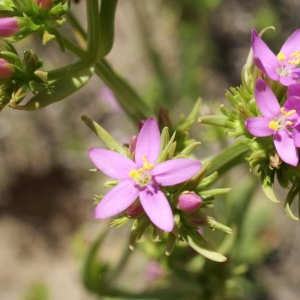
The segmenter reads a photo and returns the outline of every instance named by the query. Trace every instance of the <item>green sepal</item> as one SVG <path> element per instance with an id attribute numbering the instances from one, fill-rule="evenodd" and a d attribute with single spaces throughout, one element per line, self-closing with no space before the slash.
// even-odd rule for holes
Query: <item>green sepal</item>
<path id="1" fill-rule="evenodd" d="M 130 157 L 130 156 L 129 152 L 124 149 L 123 146 L 118 143 L 106 130 L 97 123 L 86 116 L 82 116 L 81 118 L 85 123 L 100 139 L 103 142 L 107 149 L 112 150 L 110 151 L 115 151 L 125 156 Z"/>
<path id="2" fill-rule="evenodd" d="M 0 53 L 1 58 L 5 59 L 8 63 L 12 64 L 20 68 L 22 65 L 21 61 L 18 55 L 12 52 L 8 51 L 1 51 L 1 55 Z"/>
<path id="3" fill-rule="evenodd" d="M 160 140 L 160 156 L 163 150 L 167 145 L 170 139 L 169 131 L 168 127 L 164 127 L 161 133 Z"/>
<path id="4" fill-rule="evenodd" d="M 158 159 L 156 163 L 157 164 L 158 164 L 166 160 L 167 157 L 171 147 L 173 143 L 175 138 L 176 132 L 174 132 L 174 133 L 169 141 L 165 147 L 160 154 Z"/>
<path id="5" fill-rule="evenodd" d="M 93 200 L 94 200 L 93 204 L 96 205 L 100 203 L 100 202 L 104 197 L 104 195 L 94 195 Z"/>
<path id="6" fill-rule="evenodd" d="M 201 103 L 202 99 L 200 98 L 198 98 L 191 112 L 185 120 L 181 120 L 180 125 L 179 124 L 176 128 L 177 131 L 185 132 L 186 131 L 188 132 L 196 121 L 198 117 Z"/>
<path id="7" fill-rule="evenodd" d="M 227 260 L 227 258 L 221 254 L 217 252 L 214 248 L 210 246 L 204 238 L 198 233 L 196 229 L 192 229 L 192 228 L 188 230 L 184 227 L 181 228 L 181 233 L 185 241 L 196 251 L 200 254 L 209 259 L 218 262 L 223 262 Z"/>
<path id="8" fill-rule="evenodd" d="M 167 160 L 173 159 L 175 152 L 177 143 L 176 141 L 172 143 L 169 149 L 166 159 Z"/>
<path id="9" fill-rule="evenodd" d="M 262 189 L 266 196 L 273 202 L 277 204 L 281 202 L 276 198 L 274 191 L 274 178 L 275 172 L 271 171 L 268 166 L 265 166 L 261 172 L 261 183 Z"/>
<path id="10" fill-rule="evenodd" d="M 218 222 L 213 218 L 212 217 L 208 217 L 208 225 L 206 225 L 212 229 L 218 229 L 227 233 L 232 234 L 232 232 L 231 228 L 228 227 Z"/>
<path id="11" fill-rule="evenodd" d="M 21 85 L 16 85 L 13 90 L 11 97 L 10 105 L 11 104 L 12 106 L 12 103 L 19 103 L 23 100 L 30 90 L 29 86 L 25 83 Z"/>
<path id="12" fill-rule="evenodd" d="M 296 178 L 291 188 L 288 193 L 284 206 L 284 212 L 289 216 L 291 220 L 295 221 L 299 221 L 299 217 L 298 219 L 292 212 L 290 208 L 290 207 L 292 204 L 297 195 L 299 195 L 300 191 L 300 179 L 298 178 L 297 180 Z"/>
<path id="13" fill-rule="evenodd" d="M 26 104 L 22 106 L 16 105 L 11 106 L 12 108 L 29 111 L 34 111 L 45 107 L 56 102 L 63 100 L 70 95 L 77 91 L 81 88 L 88 82 L 91 77 L 93 73 L 93 69 L 87 69 L 73 76 L 67 76 L 60 79 L 56 81 L 51 84 L 51 91 L 47 88 L 40 92 L 29 100 Z"/>
<path id="14" fill-rule="evenodd" d="M 168 235 L 166 247 L 165 254 L 168 256 L 170 256 L 173 250 L 177 240 L 177 238 L 171 231 Z"/>
<path id="15" fill-rule="evenodd" d="M 111 222 L 111 226 L 116 226 L 118 228 L 122 226 L 127 223 L 127 222 L 131 219 L 125 216 L 120 218 L 115 219 Z"/>
<path id="16" fill-rule="evenodd" d="M 17 9 L 21 12 L 23 13 L 30 14 L 32 11 L 33 1 L 29 0 L 12 0 L 12 1 Z"/>
<path id="17" fill-rule="evenodd" d="M 233 129 L 236 129 L 236 127 L 235 123 L 228 120 L 228 117 L 219 115 L 211 115 L 209 116 L 203 116 L 198 119 L 198 122 L 202 124 L 208 125 L 212 125 L 222 127 Z"/>
<path id="18" fill-rule="evenodd" d="M 232 190 L 231 188 L 220 188 L 218 189 L 207 190 L 203 191 L 203 190 L 199 192 L 199 195 L 202 197 L 207 197 L 214 196 L 222 194 L 225 194 Z"/>
<path id="19" fill-rule="evenodd" d="M 155 242 L 161 242 L 163 234 L 164 234 L 164 231 L 159 228 L 155 226 L 153 226 L 152 241 Z"/>
<path id="20" fill-rule="evenodd" d="M 133 227 L 132 227 L 129 239 L 129 248 L 132 250 L 134 250 L 134 246 L 137 241 L 140 240 L 145 230 L 151 223 L 149 219 L 146 215 L 144 215 L 142 216 L 134 222 Z"/>
<path id="21" fill-rule="evenodd" d="M 103 186 L 105 188 L 112 188 L 119 184 L 121 182 L 117 180 L 109 180 L 111 181 L 106 181 Z"/>
<path id="22" fill-rule="evenodd" d="M 203 189 L 215 181 L 218 177 L 218 173 L 216 170 L 215 172 L 208 176 L 203 179 L 197 187 L 196 190 L 201 190 Z"/>
<path id="23" fill-rule="evenodd" d="M 202 143 L 200 142 L 194 142 L 188 146 L 180 152 L 181 153 L 174 158 L 184 157 L 182 158 L 188 158 L 189 156 L 194 150 L 196 148 Z"/>
<path id="24" fill-rule="evenodd" d="M 47 88 L 46 84 L 41 82 L 38 82 L 34 80 L 33 80 L 28 83 L 28 87 L 29 86 L 31 92 L 35 94 L 36 93 L 43 91 L 45 88 L 45 87 Z M 51 87 L 49 87 L 50 92 L 51 91 Z"/>

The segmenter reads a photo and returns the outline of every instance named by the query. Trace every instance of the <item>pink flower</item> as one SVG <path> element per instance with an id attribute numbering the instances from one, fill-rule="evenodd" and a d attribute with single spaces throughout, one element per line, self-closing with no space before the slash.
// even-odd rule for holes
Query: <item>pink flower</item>
<path id="1" fill-rule="evenodd" d="M 51 0 L 35 0 L 36 5 L 40 7 L 40 9 L 45 10 L 50 9 L 52 7 L 53 3 L 53 1 Z"/>
<path id="2" fill-rule="evenodd" d="M 300 28 L 289 37 L 283 45 L 279 52 L 277 56 L 272 52 L 260 37 L 255 29 L 252 32 L 252 46 L 254 55 L 253 60 L 258 69 L 265 74 L 270 78 L 275 81 L 279 80 L 282 85 L 287 86 L 294 83 L 300 79 L 300 74 L 298 66 L 300 62 Z"/>
<path id="3" fill-rule="evenodd" d="M 6 60 L 2 59 L 0 59 L 0 78 L 2 79 L 9 78 L 12 74 L 14 71 L 14 70 L 9 64 Z"/>
<path id="4" fill-rule="evenodd" d="M 0 37 L 4 38 L 13 36 L 16 33 L 20 30 L 18 23 L 19 23 L 17 19 L 12 17 L 2 17 L 4 18 L 0 18 Z"/>
<path id="5" fill-rule="evenodd" d="M 121 182 L 115 187 L 108 192 L 95 209 L 95 217 L 101 219 L 108 218 L 117 214 L 125 210 L 139 197 L 142 206 L 151 221 L 159 228 L 168 232 L 172 231 L 174 224 L 172 212 L 170 205 L 165 195 L 158 186 L 169 186 L 184 182 L 194 176 L 201 168 L 201 163 L 195 160 L 181 158 L 170 160 L 157 164 L 156 163 L 160 153 L 160 134 L 157 122 L 154 118 L 149 118 L 145 123 L 138 135 L 135 152 L 135 161 L 113 151 L 97 148 L 93 148 L 89 150 L 90 157 L 96 166 L 105 174 Z"/>
<path id="6" fill-rule="evenodd" d="M 253 135 L 259 137 L 264 137 L 273 135 L 275 147 L 281 159 L 288 164 L 295 166 L 298 164 L 298 152 L 297 150 L 300 146 L 300 98 L 293 94 L 293 91 L 297 91 L 299 87 L 292 86 L 292 90 L 288 92 L 289 97 L 281 109 L 280 106 L 273 92 L 263 79 L 259 78 L 256 83 L 255 90 L 255 97 L 258 107 L 263 116 L 246 119 L 245 125 L 248 131 Z"/>

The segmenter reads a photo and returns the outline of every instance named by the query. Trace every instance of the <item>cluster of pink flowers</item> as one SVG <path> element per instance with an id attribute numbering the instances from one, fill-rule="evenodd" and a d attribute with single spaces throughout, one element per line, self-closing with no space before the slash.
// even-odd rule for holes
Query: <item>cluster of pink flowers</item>
<path id="1" fill-rule="evenodd" d="M 285 42 L 277 56 L 272 52 L 259 36 L 254 29 L 252 35 L 253 60 L 258 69 L 269 78 L 275 81 L 279 81 L 283 86 L 287 86 L 287 99 L 281 108 L 275 95 L 272 90 L 262 78 L 258 78 L 254 90 L 255 99 L 262 116 L 248 118 L 245 123 L 246 128 L 253 136 L 262 137 L 273 136 L 275 147 L 282 161 L 293 166 L 297 166 L 299 160 L 298 155 L 298 148 L 300 148 L 300 72 L 298 66 L 300 63 L 300 28 L 290 36 Z"/>

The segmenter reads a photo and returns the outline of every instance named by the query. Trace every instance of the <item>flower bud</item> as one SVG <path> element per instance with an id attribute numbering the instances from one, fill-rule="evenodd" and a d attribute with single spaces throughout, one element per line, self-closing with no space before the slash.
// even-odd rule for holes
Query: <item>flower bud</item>
<path id="1" fill-rule="evenodd" d="M 144 213 L 144 210 L 140 202 L 138 201 L 135 202 L 127 208 L 126 213 L 129 217 L 133 218 L 137 218 L 138 217 Z"/>
<path id="2" fill-rule="evenodd" d="M 24 51 L 24 57 L 23 62 L 26 67 L 26 69 L 30 71 L 34 71 L 40 68 L 43 64 L 42 60 L 38 58 L 34 51 L 30 50 L 28 51 Z"/>
<path id="3" fill-rule="evenodd" d="M 131 154 L 133 155 L 135 151 L 136 148 L 137 136 L 132 136 L 132 137 L 129 143 L 129 150 L 130 154 Z"/>
<path id="4" fill-rule="evenodd" d="M 185 192 L 179 196 L 178 208 L 181 210 L 189 213 L 194 211 L 198 209 L 201 205 L 202 204 L 202 200 L 200 196 L 194 193 L 190 192 Z"/>
<path id="5" fill-rule="evenodd" d="M 281 164 L 282 164 L 282 161 L 277 152 L 276 153 L 272 153 L 269 157 L 269 163 L 270 167 L 274 168 L 279 169 Z"/>
<path id="6" fill-rule="evenodd" d="M 1 79 L 5 79 L 10 77 L 14 71 L 14 70 L 11 66 L 6 60 L 2 59 L 0 59 L 0 77 Z"/>
<path id="7" fill-rule="evenodd" d="M 27 84 L 23 84 L 21 85 L 17 85 L 14 89 L 12 95 L 12 97 L 11 102 L 16 103 L 18 103 L 22 101 L 25 97 L 29 91 L 29 86 L 28 88 Z"/>
<path id="8" fill-rule="evenodd" d="M 13 36 L 15 34 L 20 30 L 19 25 L 19 23 L 17 19 L 12 17 L 3 17 L 5 18 L 0 18 L 0 37 L 4 38 Z"/>
<path id="9" fill-rule="evenodd" d="M 51 8 L 53 4 L 53 1 L 51 0 L 35 0 L 35 4 L 42 10 L 47 10 Z"/>

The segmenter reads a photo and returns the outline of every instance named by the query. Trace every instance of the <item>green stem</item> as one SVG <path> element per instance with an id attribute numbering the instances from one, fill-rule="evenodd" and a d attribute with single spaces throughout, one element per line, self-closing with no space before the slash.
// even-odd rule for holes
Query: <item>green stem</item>
<path id="1" fill-rule="evenodd" d="M 99 7 L 98 0 L 86 0 L 87 14 L 88 23 L 87 38 L 87 43 L 88 45 L 87 50 L 91 62 L 95 62 L 97 58 L 98 49 L 99 43 L 99 36 L 100 32 L 99 23 Z"/>
<path id="2" fill-rule="evenodd" d="M 238 164 L 244 162 L 245 158 L 246 155 L 249 150 L 249 148 L 245 145 L 241 143 L 238 142 L 227 148 L 222 152 L 221 153 L 214 157 L 210 157 L 204 160 L 205 161 L 210 161 L 212 162 L 212 166 L 209 171 L 208 175 L 214 173 L 212 172 L 218 171 L 219 175 L 220 175 L 226 172 Z"/>
<path id="3" fill-rule="evenodd" d="M 47 77 L 49 81 L 54 80 L 56 80 L 65 76 L 70 76 L 75 74 L 89 67 L 89 64 L 85 62 L 81 61 L 78 61 L 70 65 L 57 69 L 48 72 L 48 73 Z"/>

